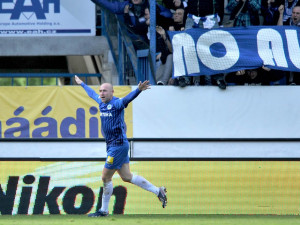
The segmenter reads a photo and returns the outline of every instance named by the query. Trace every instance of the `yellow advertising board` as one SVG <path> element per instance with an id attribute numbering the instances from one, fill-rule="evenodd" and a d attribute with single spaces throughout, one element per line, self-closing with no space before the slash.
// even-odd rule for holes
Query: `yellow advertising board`
<path id="1" fill-rule="evenodd" d="M 129 183 L 124 183 L 117 174 L 113 177 L 114 193 L 110 203 L 110 213 L 139 214 L 266 214 L 289 215 L 299 215 L 300 209 L 300 162 L 296 161 L 156 161 L 140 161 L 131 163 L 131 169 L 133 173 L 143 176 L 157 186 L 166 185 L 168 197 L 168 206 L 164 210 L 155 195 Z M 2 161 L 0 165 L 0 198 L 1 202 L 0 207 L 1 214 L 85 214 L 95 211 L 101 203 L 101 174 L 104 162 L 51 162 L 29 161 Z"/>
<path id="2" fill-rule="evenodd" d="M 100 131 L 100 121 L 98 104 L 94 100 L 89 97 L 81 86 L 66 86 L 60 87 L 44 86 L 40 87 L 30 86 L 28 87 L 0 87 L 0 138 L 38 138 L 42 137 L 53 138 L 68 138 L 72 137 L 81 138 L 101 138 L 103 137 Z M 127 137 L 132 138 L 132 107 L 130 103 L 125 112 L 125 121 L 127 125 Z M 121 98 L 127 95 L 131 90 L 131 86 L 114 86 L 115 96 Z M 91 87 L 98 93 L 99 87 L 93 86 Z"/>

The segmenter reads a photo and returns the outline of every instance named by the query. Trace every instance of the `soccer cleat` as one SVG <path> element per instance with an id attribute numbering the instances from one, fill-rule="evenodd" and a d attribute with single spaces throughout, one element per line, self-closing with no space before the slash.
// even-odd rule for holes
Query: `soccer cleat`
<path id="1" fill-rule="evenodd" d="M 108 212 L 98 211 L 97 212 L 89 214 L 88 217 L 105 217 L 109 215 L 109 213 Z"/>
<path id="2" fill-rule="evenodd" d="M 167 204 L 167 199 L 166 192 L 167 192 L 165 187 L 163 186 L 159 188 L 159 192 L 158 197 L 159 201 L 162 203 L 162 207 L 165 208 Z"/>

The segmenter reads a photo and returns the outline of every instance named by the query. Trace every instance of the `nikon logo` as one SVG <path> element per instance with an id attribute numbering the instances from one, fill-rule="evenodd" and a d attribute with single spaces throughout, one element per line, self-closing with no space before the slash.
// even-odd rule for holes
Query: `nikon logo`
<path id="1" fill-rule="evenodd" d="M 95 195 L 92 189 L 86 186 L 80 185 L 68 188 L 65 186 L 54 186 L 50 185 L 51 176 L 40 176 L 36 183 L 36 177 L 32 175 L 25 175 L 21 182 L 19 176 L 9 176 L 5 193 L 2 185 L 0 183 L 0 211 L 2 215 L 12 215 L 14 210 L 14 206 L 16 203 L 16 199 L 17 193 L 20 193 L 17 205 L 17 211 L 13 214 L 29 214 L 29 210 L 34 214 L 44 214 L 46 205 L 50 214 L 61 214 L 61 210 L 68 214 L 85 214 L 91 211 L 95 203 L 97 203 L 96 210 L 101 209 L 101 199 L 103 191 L 102 186 L 99 191 L 98 199 L 95 201 Z M 113 193 L 116 199 L 113 211 L 114 214 L 123 214 L 125 206 L 127 193 L 127 189 L 122 186 L 114 187 Z M 33 186 L 37 186 L 36 194 L 33 194 Z M 61 201 L 57 201 L 59 197 L 61 197 Z"/>

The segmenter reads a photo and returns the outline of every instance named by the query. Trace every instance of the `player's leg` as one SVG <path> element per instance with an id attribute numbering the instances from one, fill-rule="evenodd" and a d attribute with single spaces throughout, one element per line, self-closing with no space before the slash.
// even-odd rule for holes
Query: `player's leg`
<path id="1" fill-rule="evenodd" d="M 155 194 L 159 199 L 162 203 L 163 208 L 165 207 L 167 203 L 166 188 L 164 187 L 157 187 L 151 183 L 143 177 L 138 175 L 134 175 L 131 173 L 129 163 L 124 163 L 121 168 L 122 169 L 117 170 L 117 171 L 122 179 L 123 181 L 131 183 L 136 185 L 142 188 Z"/>
<path id="2" fill-rule="evenodd" d="M 143 177 L 138 175 L 134 175 L 131 173 L 129 163 L 126 163 L 122 165 L 121 169 L 117 171 L 122 179 L 123 181 L 131 183 L 136 185 L 140 187 L 157 195 L 159 194 L 159 188 L 155 186 Z"/>
<path id="3" fill-rule="evenodd" d="M 128 142 L 123 144 L 124 145 L 118 146 L 108 146 L 107 149 L 107 157 L 104 168 L 102 172 L 103 189 L 102 200 L 102 205 L 100 210 L 99 211 L 100 214 L 108 215 L 109 202 L 112 194 L 113 192 L 113 187 L 112 178 L 114 174 L 117 170 L 121 168 L 122 164 L 122 162 L 129 162 L 128 152 L 129 146 Z M 104 215 L 99 215 L 102 216 Z"/>
<path id="4" fill-rule="evenodd" d="M 102 200 L 102 205 L 100 211 L 108 213 L 109 202 L 112 194 L 113 192 L 113 187 L 112 178 L 116 170 L 114 169 L 109 169 L 105 167 L 104 168 L 102 172 L 103 189 Z"/>
<path id="5" fill-rule="evenodd" d="M 102 201 L 102 205 L 100 210 L 94 213 L 89 214 L 89 217 L 99 217 L 108 216 L 109 212 L 108 207 L 109 209 L 109 203 L 113 190 L 112 178 L 116 170 L 117 169 L 109 169 L 105 167 L 104 166 L 102 173 L 103 188 Z"/>

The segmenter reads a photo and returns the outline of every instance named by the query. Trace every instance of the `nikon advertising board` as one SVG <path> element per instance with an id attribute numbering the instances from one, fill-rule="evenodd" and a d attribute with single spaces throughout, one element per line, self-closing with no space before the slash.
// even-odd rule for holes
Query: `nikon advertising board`
<path id="1" fill-rule="evenodd" d="M 116 214 L 257 214 L 299 215 L 300 209 L 300 172 L 300 163 L 295 161 L 175 161 L 140 161 L 131 163 L 131 169 L 134 174 L 140 174 L 158 186 L 163 185 L 167 186 L 168 205 L 164 210 L 155 195 L 129 183 L 125 183 L 116 175 L 113 179 L 114 191 L 109 211 Z M 11 161 L 1 162 L 0 171 L 0 208 L 1 214 L 86 214 L 94 211 L 101 206 L 102 183 L 101 174 L 104 162 L 62 162 Z"/>

